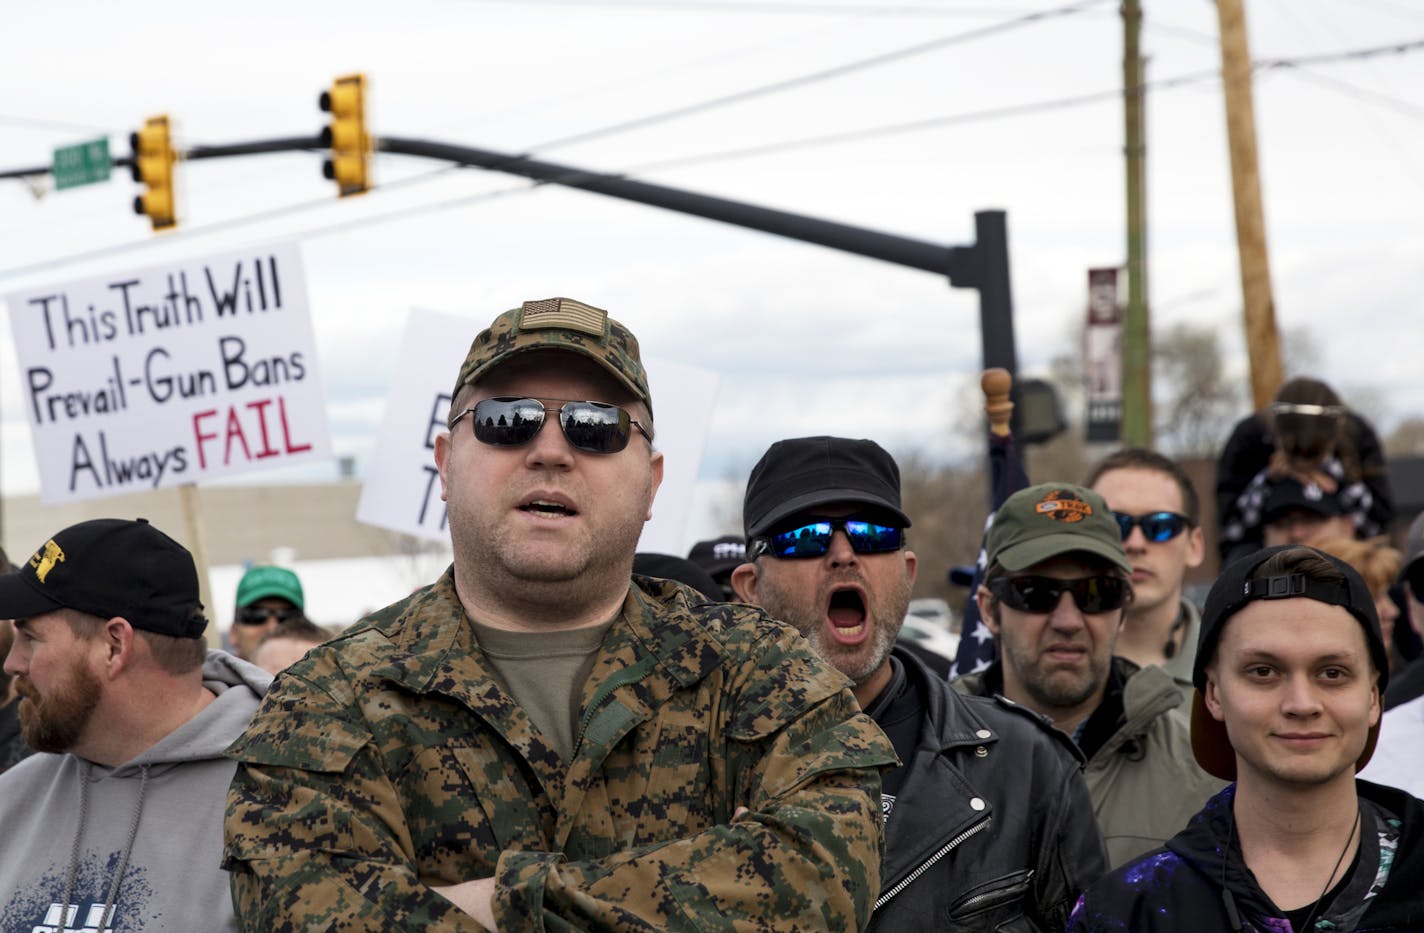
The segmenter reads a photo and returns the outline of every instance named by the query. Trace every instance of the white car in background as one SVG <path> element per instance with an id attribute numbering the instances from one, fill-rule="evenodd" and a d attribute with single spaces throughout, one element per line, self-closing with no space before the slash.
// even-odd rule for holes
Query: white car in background
<path id="1" fill-rule="evenodd" d="M 953 624 L 953 616 L 947 601 L 939 598 L 922 598 L 911 600 L 899 638 L 917 644 L 951 660 L 956 657 L 960 635 L 951 631 Z"/>

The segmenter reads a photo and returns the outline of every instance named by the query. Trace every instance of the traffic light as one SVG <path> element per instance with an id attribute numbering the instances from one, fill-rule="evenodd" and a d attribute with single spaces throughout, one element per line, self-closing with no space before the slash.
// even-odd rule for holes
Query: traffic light
<path id="1" fill-rule="evenodd" d="M 133 179 L 146 185 L 148 190 L 134 199 L 134 209 L 137 214 L 149 216 L 154 231 L 176 226 L 176 208 L 174 186 L 174 166 L 177 157 L 171 143 L 169 118 L 165 115 L 147 119 L 143 128 L 130 135 Z"/>
<path id="2" fill-rule="evenodd" d="M 323 176 L 337 182 L 340 197 L 366 192 L 370 186 L 369 173 L 369 157 L 371 142 L 365 123 L 365 77 L 359 73 L 336 78 L 330 90 L 322 92 L 319 101 L 320 109 L 333 115 L 330 125 L 323 128 L 320 137 L 322 144 L 331 148 L 331 156 L 323 164 Z"/>

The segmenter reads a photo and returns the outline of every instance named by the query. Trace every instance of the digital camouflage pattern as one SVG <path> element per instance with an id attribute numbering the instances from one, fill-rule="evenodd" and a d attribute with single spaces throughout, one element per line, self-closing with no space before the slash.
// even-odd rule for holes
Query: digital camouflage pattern
<path id="1" fill-rule="evenodd" d="M 480 379 L 496 365 L 519 353 L 541 349 L 555 349 L 575 352 L 597 362 L 617 378 L 619 382 L 652 410 L 651 396 L 636 337 L 605 311 L 569 298 L 552 298 L 538 301 L 527 301 L 519 308 L 504 312 L 475 337 L 459 373 L 452 396 L 451 420 L 461 412 L 453 409 L 462 387 Z"/>
<path id="2" fill-rule="evenodd" d="M 427 887 L 496 876 L 495 916 L 501 930 L 695 930 L 857 931 L 867 920 L 880 883 L 881 836 L 879 770 L 896 760 L 889 742 L 857 705 L 844 677 L 813 654 L 796 632 L 746 605 L 700 603 L 692 592 L 670 582 L 637 578 L 583 688 L 583 716 L 572 761 L 567 767 L 486 667 L 447 570 L 442 579 L 367 619 L 349 634 L 316 649 L 278 678 L 246 733 L 228 751 L 240 762 L 227 802 L 225 858 L 241 927 L 254 933 L 320 930 L 480 930 L 479 924 Z"/>

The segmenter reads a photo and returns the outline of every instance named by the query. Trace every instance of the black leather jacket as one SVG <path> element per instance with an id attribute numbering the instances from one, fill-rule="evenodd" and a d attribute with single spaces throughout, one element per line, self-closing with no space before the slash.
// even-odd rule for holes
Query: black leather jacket
<path id="1" fill-rule="evenodd" d="M 1062 931 L 1078 893 L 1106 872 L 1107 859 L 1082 774 L 1082 757 L 1070 740 L 1036 714 L 1003 699 L 960 696 L 909 653 L 896 646 L 894 653 L 927 708 L 916 753 L 902 767 L 910 769 L 887 819 L 881 893 L 868 929 L 886 931 Z"/>

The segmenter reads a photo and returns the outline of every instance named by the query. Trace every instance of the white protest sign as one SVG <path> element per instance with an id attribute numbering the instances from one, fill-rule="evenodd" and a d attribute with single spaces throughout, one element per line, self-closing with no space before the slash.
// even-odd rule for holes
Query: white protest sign
<path id="1" fill-rule="evenodd" d="M 359 521 L 426 539 L 448 541 L 445 507 L 433 456 L 435 437 L 445 430 L 455 379 L 472 339 L 482 326 L 466 318 L 416 309 L 409 318 L 373 457 L 367 467 L 357 517 Z M 717 375 L 707 371 L 644 357 L 656 413 L 657 448 L 665 454 L 664 480 L 654 503 L 653 518 L 645 526 L 638 549 L 682 554 L 684 534 L 717 388 Z"/>
<path id="2" fill-rule="evenodd" d="M 330 457 L 330 439 L 299 252 L 292 244 L 179 262 L 11 294 L 7 298 L 19 365 L 23 406 L 31 426 L 44 503 L 57 504 L 195 482 L 214 477 Z"/>

